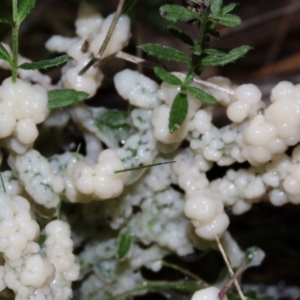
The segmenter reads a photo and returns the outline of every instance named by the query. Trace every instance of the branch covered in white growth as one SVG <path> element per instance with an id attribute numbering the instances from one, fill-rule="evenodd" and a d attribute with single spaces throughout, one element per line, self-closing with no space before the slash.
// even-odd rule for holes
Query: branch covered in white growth
<path id="1" fill-rule="evenodd" d="M 56 176 L 51 169 L 51 167 L 46 158 L 41 155 L 38 151 L 32 149 L 28 151 L 24 154 L 13 156 L 12 154 L 9 158 L 9 164 L 12 169 L 14 174 L 18 177 L 19 181 L 26 191 L 31 197 L 35 202 L 47 208 L 56 208 L 60 201 L 60 195 L 64 189 L 64 184 L 63 180 L 60 176 Z"/>
<path id="2" fill-rule="evenodd" d="M 73 242 L 70 237 L 71 233 L 70 226 L 66 223 L 62 221 L 57 220 L 49 223 L 45 228 L 46 238 L 44 246 L 45 248 L 45 255 L 49 262 L 51 262 L 55 268 L 55 276 L 50 284 L 50 287 L 54 297 L 54 299 L 60 300 L 61 299 L 71 299 L 72 295 L 71 283 L 77 279 L 79 275 L 79 266 L 75 262 L 75 257 L 73 253 Z"/>
<path id="3" fill-rule="evenodd" d="M 86 203 L 95 200 L 103 200 L 118 197 L 122 192 L 127 178 L 126 173 L 115 173 L 115 171 L 124 169 L 124 165 L 117 154 L 114 150 L 106 149 L 99 154 L 97 163 L 93 164 L 90 160 L 84 158 L 78 154 L 66 153 L 62 155 L 56 155 L 50 159 L 50 164 L 54 173 L 59 175 L 65 180 L 65 186 L 64 197 L 67 201 L 74 202 L 81 202 Z"/>
<path id="4" fill-rule="evenodd" d="M 114 79 L 114 83 L 117 91 L 122 98 L 129 101 L 129 103 L 137 107 L 144 108 L 154 108 L 159 105 L 160 101 L 159 101 L 157 93 L 158 89 L 158 84 L 154 81 L 144 75 L 137 72 L 129 69 L 125 69 L 115 75 Z"/>

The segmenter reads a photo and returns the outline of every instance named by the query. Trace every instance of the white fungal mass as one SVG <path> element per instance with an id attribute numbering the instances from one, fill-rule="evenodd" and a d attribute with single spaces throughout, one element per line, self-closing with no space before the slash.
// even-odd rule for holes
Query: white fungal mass
<path id="1" fill-rule="evenodd" d="M 232 123 L 220 128 L 213 124 L 214 107 L 205 104 L 188 94 L 188 113 L 184 122 L 177 131 L 171 134 L 168 127 L 171 105 L 180 88 L 164 83 L 160 85 L 143 74 L 127 69 L 115 74 L 114 85 L 119 95 L 130 104 L 130 111 L 87 106 L 83 104 L 53 113 L 49 117 L 47 90 L 64 87 L 87 92 L 91 98 L 101 85 L 104 76 L 100 67 L 92 67 L 82 75 L 78 73 L 99 51 L 114 16 L 104 18 L 90 5 L 82 3 L 75 24 L 77 36 L 73 38 L 54 36 L 45 44 L 50 51 L 66 53 L 74 58 L 62 68 L 62 75 L 57 85 L 51 85 L 48 77 L 37 72 L 21 73 L 15 84 L 9 77 L 0 85 L 0 146 L 6 150 L 0 155 L 0 162 L 8 155 L 9 170 L 2 172 L 3 181 L 0 185 L 0 292 L 7 287 L 14 292 L 17 300 L 66 300 L 72 298 L 72 282 L 78 279 L 83 281 L 76 290 L 82 299 L 104 299 L 108 295 L 115 295 L 142 286 L 144 280 L 140 268 L 145 266 L 155 272 L 160 270 L 164 256 L 174 253 L 180 256 L 192 254 L 196 248 L 203 250 L 216 247 L 213 242 L 216 237 L 220 238 L 233 267 L 238 267 L 245 255 L 227 231 L 230 222 L 226 208 L 238 215 L 250 209 L 253 204 L 267 197 L 273 205 L 280 206 L 288 202 L 300 204 L 300 89 L 300 85 L 282 81 L 273 88 L 269 107 L 262 101 L 259 89 L 253 84 L 233 85 L 228 78 L 214 77 L 207 80 L 217 86 L 233 90 L 233 95 L 221 89 L 200 87 L 215 97 L 220 105 L 226 107 L 227 117 Z M 128 16 L 121 16 L 103 57 L 113 55 L 127 45 L 130 37 L 130 21 Z M 218 299 L 219 289 L 214 286 L 196 292 L 191 300 Z M 225 175 L 209 181 L 206 174 L 215 165 L 229 167 Z M 85 142 L 77 153 L 71 152 L 78 145 L 65 133 L 78 130 Z M 157 163 L 168 163 L 153 168 L 122 172 L 126 169 Z M 252 166 L 246 169 L 230 169 L 231 164 L 247 162 Z M 121 236 L 127 238 L 128 247 L 120 249 Z M 260 264 L 264 254 L 260 251 L 253 264 Z M 291 156 L 284 154 L 289 146 L 295 146 Z M 58 213 L 62 220 L 50 221 Z M 59 209 L 62 201 L 67 202 L 59 214 Z M 1 61 L 1 67 L 8 68 L 7 64 Z M 188 147 L 180 147 L 183 141 Z M 123 256 L 117 260 L 120 250 Z M 34 142 L 39 150 L 33 149 Z"/>

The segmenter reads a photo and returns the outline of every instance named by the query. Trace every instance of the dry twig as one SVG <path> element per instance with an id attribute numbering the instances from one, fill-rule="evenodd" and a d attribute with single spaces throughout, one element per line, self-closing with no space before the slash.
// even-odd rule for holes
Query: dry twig
<path id="1" fill-rule="evenodd" d="M 120 0 L 118 5 L 117 10 L 115 14 L 111 24 L 105 38 L 101 47 L 97 55 L 92 58 L 89 62 L 79 73 L 79 75 L 83 75 L 86 71 L 98 61 L 100 60 L 104 53 L 106 49 L 112 35 L 116 26 L 120 16 L 122 12 L 123 7 L 125 2 L 125 0 Z"/>

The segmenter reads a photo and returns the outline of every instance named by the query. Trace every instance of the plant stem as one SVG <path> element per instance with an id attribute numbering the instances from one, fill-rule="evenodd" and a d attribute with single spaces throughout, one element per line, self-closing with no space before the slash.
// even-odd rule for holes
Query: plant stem
<path id="1" fill-rule="evenodd" d="M 202 19 L 199 24 L 199 26 L 197 40 L 193 48 L 193 53 L 191 57 L 191 63 L 188 70 L 185 82 L 185 84 L 187 79 L 190 75 L 194 74 L 196 68 L 199 63 L 199 59 L 201 61 L 202 54 L 203 48 L 205 41 L 206 26 L 209 18 L 209 10 L 202 15 Z"/>
<path id="2" fill-rule="evenodd" d="M 2 188 L 4 192 L 5 193 L 6 193 L 6 189 L 4 181 L 2 176 L 2 172 L 0 170 L 0 177 Z"/>
<path id="3" fill-rule="evenodd" d="M 12 50 L 13 54 L 12 63 L 12 82 L 15 83 L 16 83 L 18 71 L 18 54 L 19 50 L 18 39 L 18 34 L 19 26 L 17 18 L 18 18 L 17 11 L 18 0 L 14 0 L 12 1 L 13 7 L 12 6 L 13 14 L 13 18 L 12 37 Z"/>
<path id="4" fill-rule="evenodd" d="M 246 299 L 237 280 L 234 276 L 234 273 L 232 269 L 229 261 L 226 254 L 224 249 L 218 237 L 216 235 L 215 239 L 216 241 L 220 252 L 226 265 L 230 275 L 232 277 L 234 277 L 234 284 L 235 284 L 237 291 L 241 299 L 242 300 L 246 300 Z"/>
<path id="5" fill-rule="evenodd" d="M 209 285 L 208 283 L 201 278 L 191 272 L 190 271 L 183 268 L 174 264 L 170 263 L 166 261 L 162 260 L 162 264 L 167 267 L 172 268 L 179 271 L 180 272 L 194 279 L 200 283 L 207 285 Z"/>

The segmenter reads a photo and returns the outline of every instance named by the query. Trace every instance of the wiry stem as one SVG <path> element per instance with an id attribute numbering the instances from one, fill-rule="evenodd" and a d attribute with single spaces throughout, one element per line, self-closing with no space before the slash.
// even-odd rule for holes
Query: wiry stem
<path id="1" fill-rule="evenodd" d="M 229 261 L 222 245 L 218 237 L 216 235 L 215 239 L 217 243 L 218 247 L 226 265 L 229 272 L 232 278 L 234 275 L 234 273 L 232 269 Z M 236 288 L 241 299 L 242 300 L 246 300 L 245 296 L 244 295 L 236 278 L 234 279 L 234 283 L 236 287 Z"/>
<path id="2" fill-rule="evenodd" d="M 0 177 L 1 183 L 4 193 L 6 193 L 6 189 L 4 181 L 2 176 L 2 172 L 0 170 Z"/>
<path id="3" fill-rule="evenodd" d="M 219 293 L 219 296 L 220 300 L 222 300 L 224 297 L 229 288 L 231 287 L 234 282 L 244 269 L 244 268 L 246 264 L 244 260 L 238 269 L 234 274 L 228 281 L 224 286 Z"/>
<path id="4" fill-rule="evenodd" d="M 162 263 L 164 266 L 172 268 L 179 271 L 184 274 L 194 279 L 200 283 L 205 283 L 203 284 L 209 285 L 208 283 L 201 278 L 199 277 L 195 274 L 179 266 L 168 262 L 163 260 Z"/>
<path id="5" fill-rule="evenodd" d="M 146 60 L 130 54 L 125 53 L 125 52 L 120 51 L 115 54 L 115 57 L 131 62 L 137 64 L 143 64 L 144 66 L 152 68 L 154 66 L 158 66 L 158 64 L 155 64 Z M 229 94 L 234 96 L 235 94 L 233 90 L 226 88 L 220 86 L 206 81 L 200 79 L 194 78 L 193 81 L 194 82 L 207 87 L 210 88 Z M 186 75 L 182 73 L 178 72 L 173 72 L 174 76 L 186 77 Z"/>
<path id="6" fill-rule="evenodd" d="M 104 53 L 110 40 L 118 21 L 120 16 L 122 12 L 123 7 L 125 2 L 125 0 L 120 0 L 118 5 L 117 10 L 115 14 L 111 24 L 103 42 L 97 55 L 91 59 L 87 65 L 79 72 L 79 75 L 82 75 L 92 66 L 99 60 L 100 60 Z"/>
<path id="7" fill-rule="evenodd" d="M 17 8 L 18 2 L 17 0 L 13 0 L 12 3 L 13 17 L 12 36 L 12 50 L 13 54 L 12 63 L 12 82 L 15 83 L 17 79 L 18 69 L 18 54 L 19 50 L 18 39 L 18 32 L 19 26 L 18 21 Z"/>

